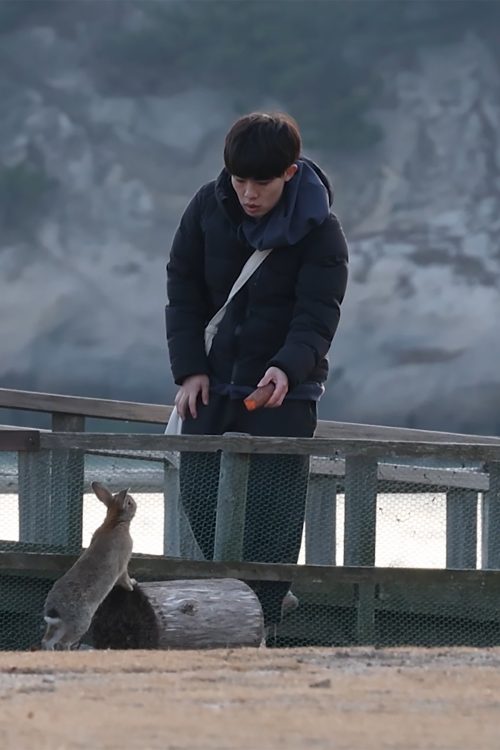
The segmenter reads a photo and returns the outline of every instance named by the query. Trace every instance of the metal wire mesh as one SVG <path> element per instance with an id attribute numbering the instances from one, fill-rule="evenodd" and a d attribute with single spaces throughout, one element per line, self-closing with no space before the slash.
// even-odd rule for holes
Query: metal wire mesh
<path id="1" fill-rule="evenodd" d="M 251 581 L 272 627 L 268 645 L 346 645 L 364 643 L 379 645 L 495 645 L 500 643 L 500 583 L 496 574 L 479 569 L 496 567 L 494 555 L 496 492 L 490 487 L 488 473 L 480 466 L 428 466 L 354 458 L 312 458 L 288 454 L 246 456 L 216 453 L 183 453 L 179 464 L 166 460 L 164 454 L 99 455 L 68 451 L 38 451 L 30 454 L 0 453 L 0 552 L 77 553 L 88 544 L 92 533 L 105 517 L 105 509 L 89 488 L 94 478 L 116 491 L 127 486 L 137 501 L 138 511 L 131 528 L 135 554 L 172 556 L 189 559 L 224 560 L 328 566 L 294 578 L 291 587 L 300 604 L 286 596 L 290 581 Z M 27 570 L 13 564 L 0 568 L 0 649 L 25 649 L 39 642 L 42 631 L 42 606 L 53 577 L 48 571 Z"/>

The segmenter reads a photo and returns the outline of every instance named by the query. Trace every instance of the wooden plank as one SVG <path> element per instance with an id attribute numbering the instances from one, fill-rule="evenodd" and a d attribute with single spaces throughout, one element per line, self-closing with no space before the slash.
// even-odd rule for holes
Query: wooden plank
<path id="1" fill-rule="evenodd" d="M 214 560 L 219 561 L 228 560 L 232 561 L 241 560 L 243 555 L 243 547 L 247 490 L 250 461 L 250 454 L 242 454 L 223 451 L 221 457 L 217 502 L 216 524 L 214 544 Z"/>
<path id="2" fill-rule="evenodd" d="M 98 450 L 88 449 L 87 454 L 120 459 L 134 459 L 142 461 L 157 462 L 162 463 L 167 462 L 174 467 L 178 469 L 180 464 L 178 452 L 160 451 L 140 451 Z"/>
<path id="3" fill-rule="evenodd" d="M 156 451 L 206 451 L 229 450 L 240 453 L 283 453 L 293 455 L 337 456 L 338 454 L 376 457 L 405 456 L 447 458 L 476 461 L 500 461 L 500 445 L 448 443 L 410 443 L 389 441 L 355 440 L 329 440 L 313 438 L 247 437 L 233 437 L 194 435 L 169 435 L 92 433 L 42 434 L 40 436 L 40 447 L 50 449 L 116 449 Z"/>
<path id="4" fill-rule="evenodd" d="M 362 456 L 350 456 L 346 460 L 345 501 L 344 545 L 344 561 L 345 565 L 370 566 L 375 564 L 375 542 L 377 495 L 377 464 L 375 459 Z"/>
<path id="5" fill-rule="evenodd" d="M 306 508 L 305 525 L 305 554 L 306 564 L 319 565 L 336 565 L 336 499 L 337 481 L 335 476 L 321 475 L 315 475 L 311 474 L 309 479 Z"/>
<path id="6" fill-rule="evenodd" d="M 40 432 L 36 430 L 16 430 L 0 429 L 0 451 L 16 452 L 25 451 L 34 451 L 39 449 L 40 445 L 40 439 L 39 441 Z"/>
<path id="7" fill-rule="evenodd" d="M 171 413 L 172 407 L 163 405 L 101 399 L 15 390 L 0 388 L 0 408 L 28 410 L 33 412 L 66 413 L 105 419 L 122 420 L 150 423 L 166 424 Z"/>
<path id="8" fill-rule="evenodd" d="M 194 561 L 139 554 L 134 554 L 131 560 L 131 570 L 138 579 L 151 579 L 158 580 L 175 578 L 210 577 L 228 577 L 246 580 L 279 581 L 290 581 L 310 586 L 311 591 L 316 593 L 327 592 L 332 586 L 356 584 L 363 582 L 382 586 L 397 582 L 406 587 L 419 586 L 427 587 L 444 585 L 457 586 L 473 586 L 479 591 L 500 592 L 500 570 L 459 570 L 411 568 L 298 565 L 288 564 L 241 562 Z M 67 570 L 77 559 L 76 555 L 0 551 L 0 573 L 36 573 L 42 575 L 53 573 L 59 575 Z"/>
<path id="9" fill-rule="evenodd" d="M 483 494 L 482 505 L 482 537 L 481 564 L 484 569 L 500 569 L 500 462 L 495 462 L 488 465 L 490 484 L 489 490 Z"/>
<path id="10" fill-rule="evenodd" d="M 378 476 L 379 482 L 398 482 L 412 484 L 428 485 L 434 487 L 462 487 L 482 491 L 489 488 L 489 478 L 486 472 L 470 469 L 437 468 L 403 465 L 405 464 L 388 464 L 380 462 L 378 466 Z"/>
<path id="11" fill-rule="evenodd" d="M 473 490 L 453 488 L 447 491 L 446 506 L 446 568 L 476 568 L 477 560 L 477 514 L 478 494 Z"/>
<path id="12" fill-rule="evenodd" d="M 334 439 L 354 439 L 407 441 L 419 443 L 424 442 L 449 443 L 484 444 L 500 445 L 500 436 L 471 435 L 460 433 L 443 432 L 399 427 L 325 421 L 320 420 L 315 435 L 316 437 Z"/>
<path id="13" fill-rule="evenodd" d="M 396 483 L 426 486 L 435 490 L 450 487 L 460 487 L 482 491 L 487 490 L 489 486 L 489 477 L 487 473 L 473 468 L 438 468 L 400 463 L 388 463 L 381 461 L 378 464 L 377 474 L 379 483 L 385 483 L 386 491 L 390 491 L 389 484 Z M 326 456 L 313 456 L 311 460 L 311 474 L 337 477 L 342 479 L 345 475 L 345 459 Z"/>

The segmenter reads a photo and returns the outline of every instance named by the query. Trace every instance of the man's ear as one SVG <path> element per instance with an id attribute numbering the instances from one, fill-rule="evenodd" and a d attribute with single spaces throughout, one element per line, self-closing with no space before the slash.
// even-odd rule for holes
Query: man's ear
<path id="1" fill-rule="evenodd" d="M 298 165 L 294 163 L 289 167 L 285 170 L 284 175 L 285 182 L 287 182 L 292 179 L 293 176 L 297 173 L 298 169 Z"/>

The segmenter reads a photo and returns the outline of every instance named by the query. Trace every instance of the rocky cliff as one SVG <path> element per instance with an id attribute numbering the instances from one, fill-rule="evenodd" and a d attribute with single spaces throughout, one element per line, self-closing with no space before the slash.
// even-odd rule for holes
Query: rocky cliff
<path id="1" fill-rule="evenodd" d="M 195 189 L 220 169 L 223 134 L 238 112 L 221 90 L 192 86 L 160 96 L 113 94 L 100 86 L 92 68 L 89 39 L 97 30 L 83 18 L 71 28 L 49 24 L 43 19 L 0 36 L 0 91 L 3 111 L 0 120 L 0 384 L 5 387 L 170 403 L 175 391 L 169 374 L 164 332 L 165 264 L 178 217 Z M 307 149 L 330 172 L 336 187 L 336 205 L 350 242 L 351 276 L 340 327 L 331 353 L 332 377 L 320 410 L 322 418 L 500 433 L 500 338 L 498 334 L 500 254 L 500 117 L 499 60 L 481 35 L 470 33 L 452 43 L 421 50 L 410 58 L 388 53 L 383 64 L 384 93 L 369 116 L 380 125 L 384 138 L 373 148 L 344 156 Z M 255 101 L 255 109 L 272 104 L 286 108 L 286 102 Z"/>

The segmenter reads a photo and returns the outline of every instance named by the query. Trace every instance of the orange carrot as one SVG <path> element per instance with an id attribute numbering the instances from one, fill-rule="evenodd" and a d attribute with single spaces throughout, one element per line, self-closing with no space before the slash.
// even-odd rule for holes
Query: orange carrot
<path id="1" fill-rule="evenodd" d="M 274 384 L 270 383 L 266 385 L 259 387 L 255 390 L 247 397 L 244 399 L 244 403 L 248 411 L 252 411 L 262 407 L 266 404 L 274 391 Z"/>

